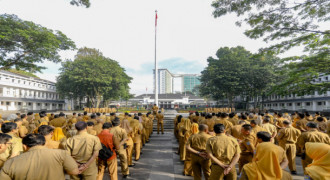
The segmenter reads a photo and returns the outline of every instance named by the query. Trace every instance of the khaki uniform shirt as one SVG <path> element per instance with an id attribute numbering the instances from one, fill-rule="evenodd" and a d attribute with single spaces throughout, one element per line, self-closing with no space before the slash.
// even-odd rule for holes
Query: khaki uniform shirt
<path id="1" fill-rule="evenodd" d="M 224 125 L 227 132 L 233 125 L 230 121 L 229 121 L 226 119 L 218 118 L 220 119 L 215 120 L 215 124 L 219 124 L 220 123 Z"/>
<path id="2" fill-rule="evenodd" d="M 60 142 L 55 141 L 51 139 L 48 139 L 46 138 L 45 148 L 46 147 L 49 149 L 59 149 L 60 147 Z"/>
<path id="3" fill-rule="evenodd" d="M 308 131 L 301 134 L 300 138 L 299 138 L 297 143 L 300 147 L 304 148 L 306 142 L 317 142 L 324 143 L 330 145 L 330 139 L 328 135 L 324 133 L 318 131 L 314 129 L 309 131 Z"/>
<path id="4" fill-rule="evenodd" d="M 327 122 L 322 121 L 324 122 L 315 121 L 318 125 L 318 127 L 319 131 L 324 132 L 328 131 L 327 130 Z"/>
<path id="5" fill-rule="evenodd" d="M 301 119 L 296 122 L 296 128 L 300 130 L 305 129 L 303 130 L 307 130 L 307 126 L 306 126 L 308 122 L 305 118 L 303 119 Z"/>
<path id="6" fill-rule="evenodd" d="M 263 124 L 260 126 L 266 130 L 266 132 L 270 133 L 271 136 L 275 133 L 277 132 L 277 128 L 273 125 L 269 123 L 264 123 L 266 124 Z"/>
<path id="7" fill-rule="evenodd" d="M 253 133 L 256 134 L 261 131 L 266 131 L 266 130 L 258 125 L 254 125 L 256 126 L 252 128 Z"/>
<path id="8" fill-rule="evenodd" d="M 116 139 L 118 139 L 119 143 L 120 142 L 125 139 L 128 138 L 126 131 L 122 128 L 118 126 L 114 126 L 116 127 L 111 128 L 110 133 L 113 134 Z M 123 147 L 123 146 L 121 146 L 120 148 L 122 151 Z"/>
<path id="9" fill-rule="evenodd" d="M 13 154 L 17 153 L 18 155 L 22 153 L 23 152 L 23 148 L 22 139 L 17 137 L 17 136 L 12 133 L 6 133 L 12 137 L 11 142 L 12 144 L 9 145 L 5 152 L 1 153 L 0 156 L 0 168 L 1 168 L 6 160 Z"/>
<path id="10" fill-rule="evenodd" d="M 227 136 L 223 133 L 210 138 L 209 138 L 206 144 L 206 151 L 212 153 L 214 157 L 221 161 L 222 163 L 226 164 L 230 164 L 234 155 L 240 153 L 241 151 L 238 144 L 237 140 L 231 137 Z"/>
<path id="11" fill-rule="evenodd" d="M 156 116 L 158 123 L 163 123 L 164 115 L 162 114 L 157 114 Z"/>
<path id="12" fill-rule="evenodd" d="M 97 134 L 97 133 L 93 128 L 89 127 L 87 127 L 87 132 L 88 134 L 96 136 Z"/>
<path id="13" fill-rule="evenodd" d="M 233 118 L 229 118 L 228 121 L 232 123 L 234 125 L 238 125 L 238 119 L 234 117 Z"/>
<path id="14" fill-rule="evenodd" d="M 78 168 L 77 164 L 72 157 L 63 150 L 48 149 L 43 146 L 36 146 L 31 148 L 26 152 L 16 157 L 7 160 L 0 173 L 0 180 L 9 180 L 13 179 L 18 180 L 56 180 L 65 179 L 64 171 L 72 171 Z"/>
<path id="15" fill-rule="evenodd" d="M 78 132 L 78 134 L 68 139 L 67 139 L 65 148 L 69 153 L 77 162 L 82 163 L 86 163 L 91 158 L 95 151 L 99 151 L 102 147 L 100 141 L 98 137 L 91 135 L 86 132 Z"/>
<path id="16" fill-rule="evenodd" d="M 237 125 L 233 126 L 229 131 L 228 134 L 229 134 L 234 137 L 238 139 L 243 139 L 243 137 L 241 133 L 241 131 L 242 125 Z"/>
<path id="17" fill-rule="evenodd" d="M 295 144 L 297 141 L 301 133 L 300 130 L 297 129 L 291 126 L 280 130 L 277 135 L 277 138 L 279 142 L 279 146 L 283 147 L 285 150 L 285 144 Z"/>
<path id="18" fill-rule="evenodd" d="M 200 132 L 200 133 L 192 135 L 189 138 L 187 144 L 189 144 L 191 148 L 192 148 L 197 151 L 200 151 L 205 152 L 206 150 L 206 143 L 209 138 L 212 137 L 212 136 L 204 132 Z"/>
<path id="19" fill-rule="evenodd" d="M 246 136 L 243 136 L 244 139 L 243 140 L 240 145 L 241 153 L 241 155 L 252 155 L 254 154 L 255 146 L 256 148 L 257 139 L 256 135 L 252 132 L 250 132 L 252 133 Z"/>
<path id="20" fill-rule="evenodd" d="M 101 123 L 99 123 L 95 125 L 93 129 L 96 131 L 96 135 L 100 134 L 103 129 L 102 128 L 103 124 Z"/>

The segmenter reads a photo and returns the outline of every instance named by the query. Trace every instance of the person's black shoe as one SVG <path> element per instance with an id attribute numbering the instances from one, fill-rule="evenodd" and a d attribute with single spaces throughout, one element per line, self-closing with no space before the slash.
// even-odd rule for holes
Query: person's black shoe
<path id="1" fill-rule="evenodd" d="M 139 159 L 134 160 L 137 161 L 139 161 Z"/>
<path id="2" fill-rule="evenodd" d="M 292 176 L 293 175 L 297 175 L 297 172 L 295 171 L 291 171 Z"/>
<path id="3" fill-rule="evenodd" d="M 123 177 L 125 180 L 128 176 L 129 175 L 123 175 Z"/>
<path id="4" fill-rule="evenodd" d="M 137 164 L 132 163 L 134 164 L 127 166 L 129 167 L 133 167 Z"/>

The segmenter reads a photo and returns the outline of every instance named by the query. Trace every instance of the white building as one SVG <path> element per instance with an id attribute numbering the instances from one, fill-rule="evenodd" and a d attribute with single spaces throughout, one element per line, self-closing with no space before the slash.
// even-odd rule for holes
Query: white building
<path id="1" fill-rule="evenodd" d="M 205 100 L 203 98 L 190 94 L 163 94 L 159 94 L 158 99 L 159 103 L 159 107 L 162 108 L 166 109 L 183 108 L 194 107 L 205 106 L 206 104 Z M 135 102 L 145 107 L 150 106 L 152 106 L 155 102 L 155 95 L 153 94 L 147 94 L 143 95 L 140 95 L 133 98 L 129 100 L 132 104 Z"/>
<path id="2" fill-rule="evenodd" d="M 13 110 L 14 111 L 20 110 L 35 111 L 46 110 L 50 111 L 63 110 L 65 109 L 65 101 L 59 97 L 59 95 L 56 91 L 55 83 L 50 81 L 32 77 L 22 75 L 6 71 L 0 70 L 0 110 L 7 111 Z"/>
<path id="3" fill-rule="evenodd" d="M 285 96 L 275 95 L 275 94 L 267 97 L 264 101 L 264 108 L 271 110 L 280 111 L 278 110 L 299 111 L 303 110 L 310 111 L 330 111 L 330 91 L 327 91 L 323 93 L 320 93 L 316 91 L 310 94 L 306 94 L 302 96 L 298 96 L 294 94 L 287 95 Z M 329 82 L 330 80 L 330 75 L 323 75 L 313 81 L 313 83 Z M 250 106 L 251 107 L 253 103 L 253 101 L 252 100 Z"/>
<path id="4" fill-rule="evenodd" d="M 166 69 L 158 69 L 158 93 L 160 94 L 173 93 L 174 91 L 174 78 L 172 74 Z M 153 84 L 155 89 L 155 73 L 154 75 L 154 81 Z"/>

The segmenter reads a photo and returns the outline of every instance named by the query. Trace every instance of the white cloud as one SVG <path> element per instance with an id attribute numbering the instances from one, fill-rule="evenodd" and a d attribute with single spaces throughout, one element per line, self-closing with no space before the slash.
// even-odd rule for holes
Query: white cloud
<path id="1" fill-rule="evenodd" d="M 216 19 L 213 18 L 212 13 L 213 9 L 211 5 L 212 0 L 142 0 L 119 1 L 111 0 L 99 0 L 91 1 L 92 5 L 90 8 L 71 6 L 67 0 L 0 0 L 0 13 L 16 14 L 22 19 L 32 21 L 48 28 L 61 31 L 74 41 L 76 42 L 77 47 L 84 47 L 97 48 L 106 56 L 118 61 L 122 67 L 127 68 L 127 73 L 135 79 L 131 84 L 131 93 L 138 94 L 144 93 L 146 87 L 152 92 L 152 73 L 154 58 L 154 37 L 155 9 L 158 9 L 157 58 L 160 63 L 169 59 L 176 58 L 180 58 L 186 61 L 187 65 L 181 71 L 179 66 L 174 70 L 178 72 L 194 71 L 194 66 L 189 66 L 189 63 L 194 64 L 202 69 L 207 65 L 206 59 L 210 56 L 213 56 L 220 47 L 225 46 L 233 47 L 239 45 L 243 46 L 250 51 L 255 52 L 261 47 L 265 45 L 263 41 L 249 39 L 243 35 L 244 28 L 238 28 L 234 23 L 237 17 L 230 15 Z M 44 63 L 49 69 L 44 71 L 42 77 L 53 80 L 61 64 Z M 73 59 L 75 52 L 61 52 L 63 59 Z M 173 62 L 167 62 L 170 67 Z"/>

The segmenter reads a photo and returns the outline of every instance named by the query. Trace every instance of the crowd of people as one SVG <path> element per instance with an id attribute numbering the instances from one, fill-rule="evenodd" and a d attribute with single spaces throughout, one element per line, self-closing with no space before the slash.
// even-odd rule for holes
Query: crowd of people
<path id="1" fill-rule="evenodd" d="M 129 168 L 135 166 L 133 161 L 139 161 L 144 144 L 149 142 L 149 138 L 153 132 L 153 121 L 156 120 L 158 125 L 158 133 L 163 133 L 163 114 L 159 111 L 157 106 L 153 106 L 153 111 L 146 114 L 139 113 L 135 114 L 126 113 L 122 114 L 111 113 L 107 116 L 106 112 L 89 114 L 86 111 L 82 114 L 73 113 L 72 115 L 65 115 L 64 113 L 54 114 L 48 114 L 44 112 L 37 113 L 17 114 L 9 115 L 6 120 L 0 119 L 1 130 L 0 137 L 0 180 L 12 179 L 41 180 L 52 180 L 65 179 L 65 174 L 70 175 L 70 179 L 98 180 L 102 180 L 106 169 L 108 169 L 111 180 L 118 180 L 117 165 L 117 157 L 119 158 L 122 177 L 126 178 L 130 175 Z"/>
<path id="2" fill-rule="evenodd" d="M 306 112 L 302 113 L 296 112 L 289 115 L 276 112 L 273 115 L 267 112 L 263 113 L 238 113 L 233 112 L 229 113 L 227 109 L 208 109 L 208 112 L 200 113 L 199 112 L 191 113 L 187 119 L 178 114 L 174 121 L 175 126 L 174 134 L 179 143 L 178 153 L 184 165 L 183 175 L 193 176 L 195 180 L 201 180 L 203 174 L 206 180 L 238 179 L 245 180 L 269 180 L 292 179 L 292 175 L 297 175 L 296 161 L 296 157 L 300 155 L 304 172 L 305 179 L 323 180 L 330 179 L 330 122 L 324 117 L 317 113 L 313 116 Z M 288 166 L 290 172 L 283 170 Z M 238 164 L 238 172 L 236 172 L 236 164 Z"/>

